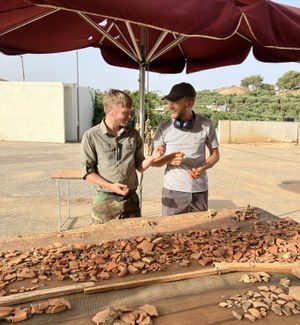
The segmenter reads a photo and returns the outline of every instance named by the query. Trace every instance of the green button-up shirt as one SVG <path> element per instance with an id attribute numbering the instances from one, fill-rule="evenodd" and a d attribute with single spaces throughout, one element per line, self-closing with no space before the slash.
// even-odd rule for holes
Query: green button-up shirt
<path id="1" fill-rule="evenodd" d="M 137 130 L 127 126 L 120 129 L 116 137 L 111 134 L 110 135 L 103 119 L 101 123 L 86 131 L 83 136 L 81 146 L 81 163 L 82 177 L 85 179 L 87 175 L 94 172 L 107 181 L 111 183 L 119 183 L 126 184 L 130 190 L 138 187 L 138 181 L 136 169 L 141 163 L 145 159 L 142 140 Z M 117 157 L 117 146 L 119 149 L 119 157 Z M 100 187 L 97 189 L 107 191 L 107 190 Z"/>

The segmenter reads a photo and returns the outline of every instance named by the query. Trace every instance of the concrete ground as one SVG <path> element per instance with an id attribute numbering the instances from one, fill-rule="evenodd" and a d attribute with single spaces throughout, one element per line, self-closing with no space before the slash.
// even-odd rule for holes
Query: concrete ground
<path id="1" fill-rule="evenodd" d="M 214 209 L 247 207 L 248 203 L 252 207 L 258 207 L 278 217 L 289 217 L 300 222 L 300 147 L 293 144 L 225 144 L 220 146 L 221 160 L 214 168 L 209 170 L 209 208 Z M 57 208 L 57 192 L 56 182 L 48 177 L 60 169 L 79 169 L 79 152 L 80 144 L 76 143 L 61 144 L 47 143 L 17 142 L 0 142 L 0 236 L 21 235 L 56 231 L 58 227 Z M 64 224 L 63 229 L 76 229 L 90 224 L 91 198 L 93 194 L 92 186 L 87 182 L 80 180 L 70 180 L 71 218 Z M 163 168 L 151 168 L 143 175 L 142 202 L 142 212 L 144 217 L 161 216 L 161 195 Z M 62 218 L 68 215 L 66 201 L 62 201 Z M 66 182 L 61 182 L 62 198 L 66 199 Z"/>

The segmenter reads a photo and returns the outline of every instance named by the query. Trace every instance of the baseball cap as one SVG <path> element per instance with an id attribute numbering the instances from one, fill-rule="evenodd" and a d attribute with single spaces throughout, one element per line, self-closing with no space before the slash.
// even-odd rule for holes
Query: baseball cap
<path id="1" fill-rule="evenodd" d="M 169 101 L 176 101 L 184 97 L 191 98 L 196 97 L 196 92 L 194 88 L 191 84 L 183 82 L 178 84 L 177 84 L 172 87 L 170 93 L 162 98 L 163 99 L 165 99 Z"/>

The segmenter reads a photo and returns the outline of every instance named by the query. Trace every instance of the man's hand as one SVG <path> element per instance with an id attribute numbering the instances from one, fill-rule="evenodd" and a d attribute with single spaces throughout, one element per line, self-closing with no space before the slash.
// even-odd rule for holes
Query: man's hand
<path id="1" fill-rule="evenodd" d="M 155 160 L 159 158 L 165 154 L 165 145 L 159 145 L 159 146 L 155 148 L 151 156 L 152 159 Z"/>
<path id="2" fill-rule="evenodd" d="M 166 164 L 170 164 L 176 166 L 177 166 L 181 165 L 183 158 L 186 155 L 182 152 L 175 152 L 165 155 L 165 147 L 163 144 L 163 155 L 153 160 L 153 155 L 151 156 L 152 162 L 152 167 L 153 165 L 156 167 L 160 167 Z M 158 148 L 161 147 L 160 145 Z"/>
<path id="3" fill-rule="evenodd" d="M 129 189 L 127 185 L 119 183 L 113 183 L 115 184 L 111 184 L 110 188 L 112 192 L 116 193 L 123 196 L 127 195 L 129 193 Z"/>
<path id="4" fill-rule="evenodd" d="M 202 175 L 205 170 L 205 168 L 203 168 L 202 166 L 198 168 L 193 168 L 188 171 L 188 175 L 193 179 L 197 179 Z"/>
<path id="5" fill-rule="evenodd" d="M 183 159 L 185 155 L 183 152 L 175 152 L 170 155 L 171 157 L 170 161 L 168 163 L 172 165 L 177 166 L 181 165 Z"/>

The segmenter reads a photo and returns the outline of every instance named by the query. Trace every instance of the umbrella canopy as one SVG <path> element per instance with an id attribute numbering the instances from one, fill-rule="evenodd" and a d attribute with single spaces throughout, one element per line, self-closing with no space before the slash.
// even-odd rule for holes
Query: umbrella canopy
<path id="1" fill-rule="evenodd" d="M 238 64 L 244 61 L 252 48 L 255 59 L 264 62 L 285 62 L 300 61 L 300 8 L 283 5 L 267 0 L 188 0 L 184 1 L 164 0 L 128 0 L 125 5 L 123 0 L 100 1 L 96 0 L 0 0 L 0 51 L 6 54 L 43 53 L 53 53 L 89 47 L 99 48 L 105 61 L 109 64 L 128 68 L 139 69 L 141 65 L 147 66 L 147 70 L 162 73 L 178 73 L 186 69 L 187 73 L 223 66 Z"/>
<path id="2" fill-rule="evenodd" d="M 267 0 L 150 0 L 112 0 L 106 1 L 92 0 L 0 0 L 0 51 L 9 55 L 29 53 L 55 53 L 89 47 L 99 48 L 105 61 L 112 65 L 140 70 L 140 118 L 141 134 L 144 134 L 144 97 L 145 71 L 164 73 L 179 73 L 184 70 L 189 73 L 212 68 L 243 63 L 252 48 L 255 59 L 264 62 L 289 62 L 300 61 L 300 8 L 283 5 Z"/>

